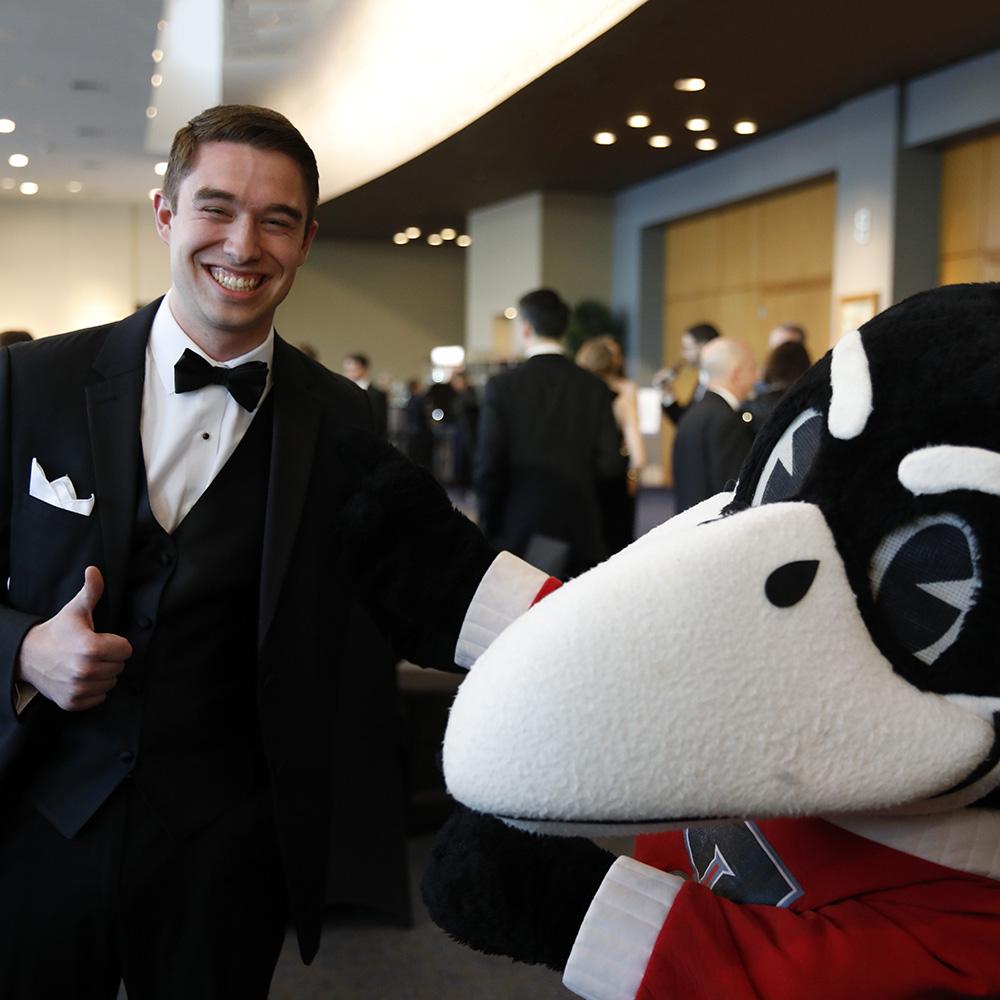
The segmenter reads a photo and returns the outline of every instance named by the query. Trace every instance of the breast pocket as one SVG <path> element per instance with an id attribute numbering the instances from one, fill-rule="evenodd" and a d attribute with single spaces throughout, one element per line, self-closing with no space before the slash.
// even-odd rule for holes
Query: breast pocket
<path id="1" fill-rule="evenodd" d="M 9 573 L 9 599 L 12 606 L 35 614 L 50 615 L 64 605 L 82 587 L 84 569 L 91 564 L 98 565 L 101 557 L 99 530 L 95 511 L 88 516 L 65 510 L 23 493 L 15 505 L 11 527 L 11 547 Z"/>

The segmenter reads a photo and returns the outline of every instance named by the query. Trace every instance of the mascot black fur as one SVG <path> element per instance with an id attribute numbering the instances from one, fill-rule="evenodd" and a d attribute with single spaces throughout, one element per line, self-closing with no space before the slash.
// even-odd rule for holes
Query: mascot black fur
<path id="1" fill-rule="evenodd" d="M 442 831 L 423 885 L 434 920 L 471 947 L 561 969 L 568 989 L 594 1000 L 689 998 L 927 998 L 1000 996 L 1000 661 L 1000 285 L 949 286 L 912 297 L 845 337 L 788 392 L 756 440 L 735 492 L 713 498 L 657 528 L 612 559 L 553 593 L 505 631 L 478 661 L 455 701 L 445 742 L 445 778 L 463 807 Z M 613 858 L 585 837 L 640 832 L 634 857 Z"/>

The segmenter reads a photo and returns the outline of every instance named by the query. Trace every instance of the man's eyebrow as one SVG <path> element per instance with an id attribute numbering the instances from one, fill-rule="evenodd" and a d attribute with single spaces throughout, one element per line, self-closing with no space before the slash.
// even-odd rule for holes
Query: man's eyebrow
<path id="1" fill-rule="evenodd" d="M 230 192 L 220 189 L 204 187 L 197 190 L 193 197 L 193 201 L 223 201 L 231 204 L 236 202 L 236 197 Z M 282 214 L 297 222 L 302 221 L 305 216 L 301 210 L 293 206 L 282 203 L 273 203 L 263 207 L 262 214 Z"/>

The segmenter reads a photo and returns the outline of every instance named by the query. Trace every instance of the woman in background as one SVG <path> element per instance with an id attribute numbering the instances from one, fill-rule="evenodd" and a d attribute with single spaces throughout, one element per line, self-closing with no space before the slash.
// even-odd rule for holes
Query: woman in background
<path id="1" fill-rule="evenodd" d="M 635 383 L 624 377 L 624 361 L 621 347 L 615 338 L 605 335 L 588 339 L 582 344 L 575 357 L 576 363 L 601 378 L 610 389 L 612 411 L 622 435 L 622 474 L 620 480 L 608 483 L 602 489 L 601 502 L 606 541 L 611 555 L 634 541 L 635 512 L 640 473 L 645 463 L 645 450 L 638 419 L 637 390 Z"/>
<path id="2" fill-rule="evenodd" d="M 744 403 L 743 410 L 751 414 L 750 428 L 753 433 L 757 434 L 785 392 L 810 366 L 810 359 L 804 346 L 799 342 L 787 341 L 774 348 L 769 355 L 764 367 L 762 378 L 763 384 L 754 398 Z"/>

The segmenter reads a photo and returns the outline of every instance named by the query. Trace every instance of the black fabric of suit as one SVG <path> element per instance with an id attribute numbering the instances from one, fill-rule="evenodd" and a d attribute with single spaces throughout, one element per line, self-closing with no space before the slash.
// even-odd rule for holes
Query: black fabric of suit
<path id="1" fill-rule="evenodd" d="M 599 379 L 559 354 L 540 354 L 487 383 L 480 415 L 476 476 L 480 523 L 489 539 L 498 546 L 524 556 L 532 536 L 540 534 L 569 543 L 568 574 L 584 572 L 607 556 L 598 497 L 598 482 L 621 475 L 621 436 L 612 414 L 610 389 Z"/>
<path id="2" fill-rule="evenodd" d="M 723 490 L 727 484 L 737 479 L 742 464 L 752 444 L 752 436 L 747 426 L 722 396 L 709 389 L 700 401 L 689 406 L 678 428 L 673 447 L 673 468 L 676 509 L 680 512 Z"/>
<path id="3" fill-rule="evenodd" d="M 369 385 L 366 390 L 370 402 L 374 431 L 381 437 L 387 437 L 388 431 L 388 398 L 385 392 L 373 385 Z"/>
<path id="4" fill-rule="evenodd" d="M 257 601 L 245 613 L 256 621 L 255 662 L 246 663 L 246 679 L 256 703 L 289 905 L 306 961 L 316 952 L 323 906 L 330 820 L 330 744 L 342 643 L 352 599 L 360 599 L 403 656 L 417 663 L 449 669 L 461 623 L 478 583 L 495 554 L 475 528 L 456 512 L 438 486 L 371 433 L 369 407 L 363 392 L 276 338 L 273 365 L 273 427 Z M 14 714 L 11 695 L 17 651 L 25 632 L 39 620 L 52 616 L 79 591 L 86 565 L 98 565 L 105 578 L 105 593 L 94 614 L 97 630 L 127 633 L 133 597 L 128 576 L 141 483 L 139 424 L 146 342 L 158 302 L 119 323 L 0 351 L 0 581 L 11 580 L 0 610 L 0 705 L 0 761 L 8 801 L 16 799 L 61 711 L 39 697 L 19 719 Z M 31 460 L 36 456 L 49 476 L 69 475 L 80 497 L 95 496 L 94 512 L 89 518 L 55 508 L 27 496 Z"/>

